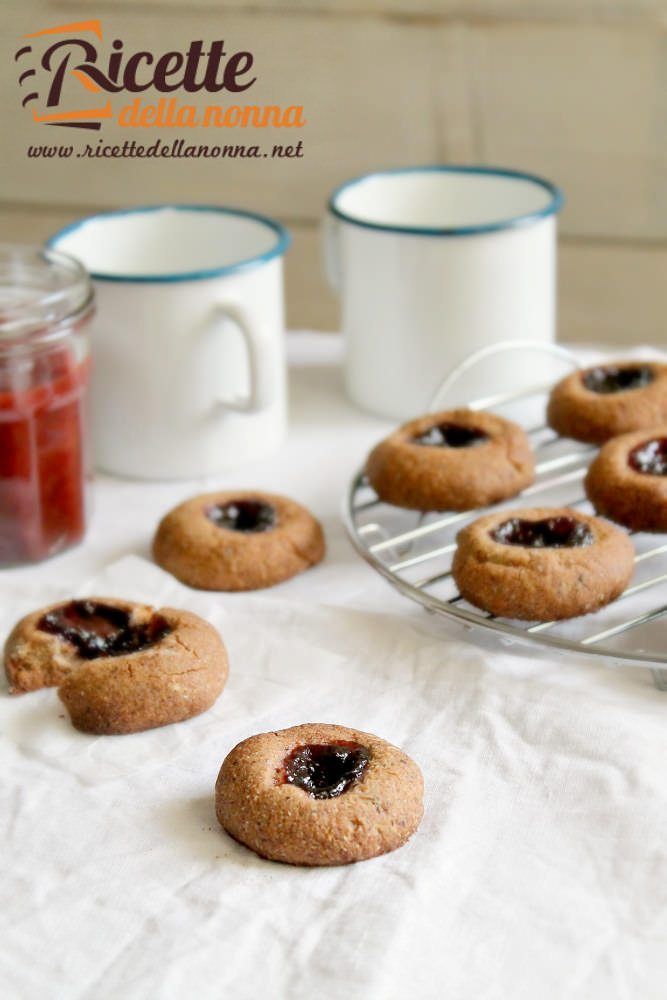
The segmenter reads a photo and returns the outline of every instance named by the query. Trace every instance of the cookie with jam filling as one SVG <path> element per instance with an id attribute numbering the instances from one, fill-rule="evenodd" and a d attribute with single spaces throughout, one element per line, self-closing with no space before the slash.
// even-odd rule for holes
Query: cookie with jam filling
<path id="1" fill-rule="evenodd" d="M 523 620 L 546 621 L 572 618 L 598 610 L 621 594 L 632 576 L 634 564 L 634 548 L 626 533 L 603 519 L 583 514 L 568 508 L 537 508 L 495 512 L 477 519 L 459 532 L 452 568 L 452 574 L 462 596 L 472 604 L 498 617 Z"/>
<path id="2" fill-rule="evenodd" d="M 560 435 L 588 443 L 601 444 L 616 436 L 667 422 L 667 364 L 650 361 L 626 361 L 601 364 L 574 372 L 560 381 L 551 392 L 547 408 L 547 422 Z"/>
<path id="3" fill-rule="evenodd" d="M 149 606 L 105 598 L 73 599 L 35 611 L 19 621 L 6 641 L 3 660 L 11 692 L 17 694 L 51 686 L 56 687 L 76 729 L 95 734 L 119 734 L 141 731 L 187 719 L 209 709 L 223 689 L 228 675 L 227 653 L 219 635 L 209 623 L 190 612 L 167 608 L 157 610 Z"/>
<path id="4" fill-rule="evenodd" d="M 528 438 L 519 426 L 494 414 L 458 409 L 425 415 L 403 425 L 376 446 L 368 457 L 366 468 L 368 479 L 382 501 L 396 506 L 421 511 L 461 511 L 489 505 L 516 495 L 534 480 L 534 462 Z"/>
<path id="5" fill-rule="evenodd" d="M 589 467 L 585 481 L 586 493 L 597 512 L 635 531 L 667 532 L 667 423 L 660 426 L 619 436 L 606 443 Z"/>
<path id="6" fill-rule="evenodd" d="M 184 502 L 169 512 L 160 522 L 153 543 L 153 555 L 158 564 L 182 582 L 197 589 L 224 591 L 245 591 L 269 587 L 286 580 L 320 562 L 325 552 L 324 535 L 320 524 L 306 508 L 284 496 L 254 491 L 236 490 L 199 495 Z"/>
<path id="7" fill-rule="evenodd" d="M 307 724 L 280 731 L 255 735 L 238 744 L 223 761 L 216 784 L 215 795 L 217 819 L 229 835 L 264 858 L 296 865 L 313 866 L 339 865 L 364 860 L 394 850 L 403 845 L 418 828 L 423 812 L 423 780 L 418 766 L 405 753 L 377 736 L 331 724 Z"/>

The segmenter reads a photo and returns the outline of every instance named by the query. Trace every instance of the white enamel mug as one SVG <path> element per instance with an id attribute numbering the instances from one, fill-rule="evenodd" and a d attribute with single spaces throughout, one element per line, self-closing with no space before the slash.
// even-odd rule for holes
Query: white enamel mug
<path id="1" fill-rule="evenodd" d="M 289 245 L 289 234 L 279 223 L 252 213 L 224 207 L 176 205 L 148 207 L 96 215 L 59 231 L 47 243 L 81 261 L 93 277 L 97 306 L 92 332 L 93 368 L 91 391 L 94 453 L 96 465 L 110 472 L 138 478 L 176 478 L 206 475 L 266 456 L 280 446 L 286 431 L 286 368 L 284 342 L 282 257 Z"/>
<path id="2" fill-rule="evenodd" d="M 441 378 L 473 351 L 508 340 L 553 341 L 555 336 L 556 217 L 563 200 L 559 189 L 543 178 L 513 170 L 476 166 L 431 166 L 390 170 L 357 178 L 342 185 L 331 196 L 325 227 L 325 257 L 330 280 L 341 296 L 343 330 L 346 338 L 346 386 L 349 397 L 361 407 L 386 417 L 404 419 L 423 412 Z M 481 384 L 469 388 L 480 397 L 489 388 Z"/>

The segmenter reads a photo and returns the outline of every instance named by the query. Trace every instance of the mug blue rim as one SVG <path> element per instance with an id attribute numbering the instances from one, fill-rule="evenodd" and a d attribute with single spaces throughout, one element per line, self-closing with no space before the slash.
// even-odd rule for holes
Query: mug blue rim
<path id="1" fill-rule="evenodd" d="M 346 181 L 334 190 L 328 201 L 328 210 L 339 219 L 359 227 L 377 231 L 401 234 L 434 237 L 446 237 L 467 236 L 495 232 L 532 224 L 559 212 L 565 201 L 563 193 L 554 183 L 538 175 L 512 168 L 483 165 L 453 164 L 431 164 L 425 165 L 384 169 L 357 176 Z M 536 211 L 488 223 L 464 226 L 429 227 L 425 226 L 406 226 L 371 222 L 353 217 L 337 207 L 336 202 L 340 195 L 349 188 L 369 179 L 410 173 L 452 173 L 496 176 L 533 182 L 550 193 L 551 199 L 547 205 Z"/>
<path id="2" fill-rule="evenodd" d="M 153 205 L 146 205 L 97 213 L 74 222 L 60 229 L 46 240 L 45 246 L 58 251 L 58 244 L 64 237 L 94 221 L 101 219 L 137 214 L 145 214 L 167 210 L 216 213 L 246 218 L 262 224 L 273 231 L 277 238 L 275 245 L 262 253 L 230 264 L 193 271 L 161 274 L 142 274 L 138 275 L 112 274 L 93 271 L 89 272 L 90 278 L 100 281 L 139 283 L 167 283 L 199 280 L 224 276 L 256 267 L 276 257 L 283 256 L 291 244 L 291 236 L 287 228 L 269 217 L 250 211 L 227 206 L 204 204 L 162 203 Z"/>

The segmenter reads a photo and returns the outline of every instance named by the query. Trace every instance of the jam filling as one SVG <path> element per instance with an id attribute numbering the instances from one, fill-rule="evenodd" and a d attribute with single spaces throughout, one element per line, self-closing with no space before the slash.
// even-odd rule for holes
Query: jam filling
<path id="1" fill-rule="evenodd" d="M 249 499 L 241 499 L 212 507 L 206 512 L 209 519 L 220 528 L 247 533 L 255 533 L 267 531 L 273 528 L 277 522 L 277 515 L 274 507 L 262 501 Z"/>
<path id="2" fill-rule="evenodd" d="M 593 533 L 587 524 L 567 516 L 560 516 L 536 521 L 513 518 L 502 523 L 491 532 L 492 538 L 499 543 L 534 548 L 565 548 L 585 546 L 594 542 Z"/>
<path id="3" fill-rule="evenodd" d="M 105 656 L 116 656 L 136 652 L 152 646 L 171 632 L 171 628 L 162 616 L 154 613 L 146 623 L 130 624 L 130 612 L 119 608 L 89 600 L 74 600 L 46 613 L 40 620 L 37 626 L 38 630 L 58 636 L 75 646 L 79 655 L 84 659 L 90 660 Z"/>
<path id="4" fill-rule="evenodd" d="M 619 368 L 612 366 L 595 368 L 583 375 L 583 383 L 587 389 L 598 394 L 613 394 L 643 387 L 651 383 L 655 377 L 653 370 L 649 365 L 639 365 L 630 367 Z"/>
<path id="5" fill-rule="evenodd" d="M 647 441 L 637 446 L 629 452 L 628 461 L 630 466 L 637 471 L 642 473 L 659 476 L 667 476 L 667 438 L 660 438 Z"/>
<path id="6" fill-rule="evenodd" d="M 295 785 L 305 791 L 315 799 L 326 799 L 338 797 L 363 778 L 366 769 L 370 759 L 370 752 L 358 743 L 340 741 L 332 744 L 310 744 L 297 747 L 286 757 L 283 765 L 284 783 Z"/>
<path id="7" fill-rule="evenodd" d="M 443 423 L 432 427 L 413 438 L 414 443 L 427 446 L 456 448 L 471 447 L 477 446 L 489 440 L 488 435 L 477 428 L 467 427 L 451 423 Z"/>

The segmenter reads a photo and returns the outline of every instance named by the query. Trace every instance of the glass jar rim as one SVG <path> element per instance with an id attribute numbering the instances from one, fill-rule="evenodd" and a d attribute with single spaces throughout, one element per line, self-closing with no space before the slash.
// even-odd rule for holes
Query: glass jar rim
<path id="1" fill-rule="evenodd" d="M 80 262 L 63 252 L 33 245 L 0 243 L 0 348 L 25 341 L 36 342 L 50 341 L 66 335 L 73 325 L 82 319 L 93 309 L 93 290 L 90 278 Z"/>

